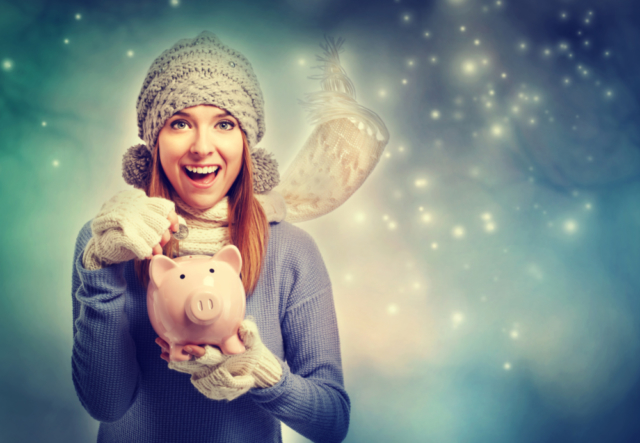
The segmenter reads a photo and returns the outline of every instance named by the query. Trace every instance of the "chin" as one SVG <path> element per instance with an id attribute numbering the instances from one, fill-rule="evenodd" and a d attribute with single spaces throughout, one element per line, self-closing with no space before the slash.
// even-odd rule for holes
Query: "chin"
<path id="1" fill-rule="evenodd" d="M 211 198 L 191 198 L 187 200 L 183 199 L 189 206 L 195 209 L 204 210 L 209 209 L 217 204 L 222 198 L 215 199 Z"/>

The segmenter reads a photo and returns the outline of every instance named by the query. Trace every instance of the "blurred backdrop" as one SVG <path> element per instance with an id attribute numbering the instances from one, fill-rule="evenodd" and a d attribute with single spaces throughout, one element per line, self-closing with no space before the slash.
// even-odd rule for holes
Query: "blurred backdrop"
<path id="1" fill-rule="evenodd" d="M 347 39 L 341 61 L 355 84 L 359 102 L 381 115 L 392 135 L 380 164 L 359 191 L 334 213 L 299 225 L 313 235 L 330 270 L 338 313 L 347 390 L 353 403 L 348 442 L 564 442 L 637 441 L 640 437 L 640 271 L 640 60 L 637 56 L 639 6 L 632 0 L 334 0 L 210 1 L 194 0 L 97 1 L 0 0 L 0 212 L 3 252 L 0 258 L 0 333 L 4 348 L 0 370 L 0 440 L 10 442 L 94 442 L 98 426 L 79 405 L 71 380 L 72 319 L 70 285 L 73 247 L 78 231 L 114 193 L 127 189 L 120 172 L 122 155 L 137 139 L 135 103 L 144 76 L 154 58 L 178 40 L 209 30 L 250 59 L 266 96 L 267 134 L 260 146 L 274 152 L 283 172 L 312 129 L 297 100 L 318 89 L 314 68 L 324 34 Z M 285 442 L 305 441 L 286 429 Z"/>

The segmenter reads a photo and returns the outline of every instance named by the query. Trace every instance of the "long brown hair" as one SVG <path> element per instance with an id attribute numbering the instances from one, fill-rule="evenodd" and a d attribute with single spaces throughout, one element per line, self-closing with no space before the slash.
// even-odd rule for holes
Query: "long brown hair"
<path id="1" fill-rule="evenodd" d="M 229 230 L 231 241 L 239 250 L 242 258 L 242 265 L 241 274 L 244 288 L 247 296 L 253 292 L 259 278 L 265 253 L 269 232 L 269 226 L 265 213 L 260 204 L 254 196 L 253 189 L 253 174 L 251 156 L 245 133 L 241 130 L 243 143 L 242 165 L 239 173 L 228 193 L 228 212 Z M 164 173 L 160 160 L 158 142 L 152 152 L 151 176 L 145 191 L 148 197 L 160 197 L 171 200 L 172 185 Z M 146 287 L 149 282 L 149 260 L 135 260 L 134 267 L 139 281 Z M 173 238 L 163 247 L 164 255 L 173 258 L 179 256 L 179 242 Z"/>

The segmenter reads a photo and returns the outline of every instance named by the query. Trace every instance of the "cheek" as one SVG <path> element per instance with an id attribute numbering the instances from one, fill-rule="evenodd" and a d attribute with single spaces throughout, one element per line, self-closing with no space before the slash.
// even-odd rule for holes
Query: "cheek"
<path id="1" fill-rule="evenodd" d="M 175 182 L 179 173 L 177 166 L 180 158 L 172 147 L 171 143 L 165 143 L 160 143 L 159 150 L 160 163 L 163 170 L 165 174 L 171 183 L 175 187 L 176 183 Z"/>

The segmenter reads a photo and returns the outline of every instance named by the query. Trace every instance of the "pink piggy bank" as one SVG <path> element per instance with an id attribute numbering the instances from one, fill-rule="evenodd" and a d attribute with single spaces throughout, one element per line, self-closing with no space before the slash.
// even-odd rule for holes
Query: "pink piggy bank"
<path id="1" fill-rule="evenodd" d="M 244 352 L 245 348 L 238 336 L 237 331 L 245 315 L 246 304 L 244 287 L 239 277 L 242 263 L 239 250 L 233 244 L 224 247 L 212 257 L 203 255 L 183 256 L 173 260 L 163 255 L 157 255 L 152 258 L 149 269 L 150 277 L 147 294 L 147 304 L 150 321 L 156 333 L 170 345 L 170 361 L 184 361 L 190 359 L 190 355 L 182 351 L 184 346 L 190 344 L 206 344 L 218 346 L 224 354 L 236 354 Z"/>

